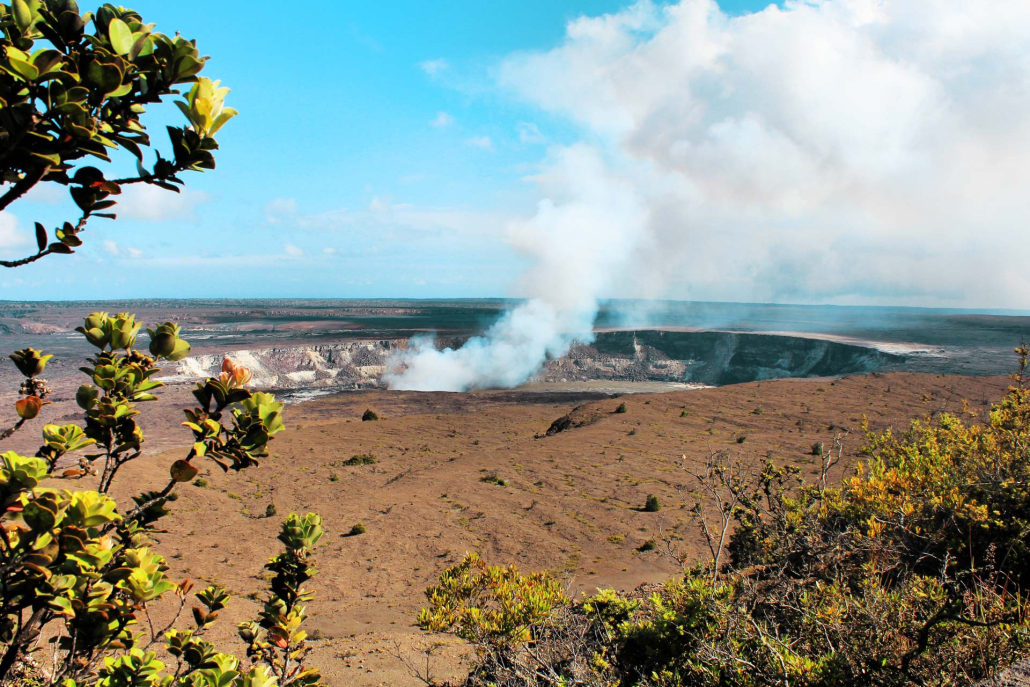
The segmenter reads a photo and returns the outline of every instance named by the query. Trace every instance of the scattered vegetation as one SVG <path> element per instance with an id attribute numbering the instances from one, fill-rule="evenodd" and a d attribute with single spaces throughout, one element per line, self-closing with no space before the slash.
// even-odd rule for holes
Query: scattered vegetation
<path id="1" fill-rule="evenodd" d="M 498 475 L 497 471 L 494 470 L 489 472 L 480 479 L 480 481 L 498 486 L 507 486 L 507 482 Z"/>
<path id="2" fill-rule="evenodd" d="M 526 577 L 513 568 L 488 568 L 476 558 L 446 572 L 439 585 L 426 591 L 431 603 L 418 618 L 423 629 L 458 633 L 476 646 L 478 659 L 467 685 L 605 685 L 623 687 L 756 687 L 768 685 L 888 687 L 972 685 L 1027 655 L 1030 640 L 1030 392 L 1023 386 L 1029 350 L 1021 347 L 1018 382 L 981 423 L 970 424 L 945 412 L 913 423 L 908 430 L 866 434 L 865 461 L 837 485 L 827 484 L 826 473 L 835 460 L 823 460 L 823 476 L 813 484 L 802 480 L 797 469 L 770 464 L 754 469 L 716 453 L 695 477 L 692 513 L 713 554 L 706 562 L 692 565 L 679 556 L 674 539 L 647 540 L 639 551 L 658 550 L 684 563 L 684 571 L 651 595 L 622 594 L 607 590 L 579 604 L 546 592 L 558 584 L 547 576 Z"/>
<path id="3" fill-rule="evenodd" d="M 370 454 L 357 454 L 343 462 L 343 466 L 354 466 L 371 465 L 377 462 L 374 456 Z"/>

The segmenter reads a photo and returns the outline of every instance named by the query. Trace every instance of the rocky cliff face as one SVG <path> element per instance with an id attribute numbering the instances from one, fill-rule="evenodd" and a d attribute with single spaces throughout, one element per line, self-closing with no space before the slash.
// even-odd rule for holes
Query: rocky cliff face
<path id="1" fill-rule="evenodd" d="M 386 360 L 394 351 L 407 346 L 404 340 L 385 340 L 381 341 L 357 341 L 337 344 L 227 351 L 223 354 L 195 356 L 182 360 L 172 381 L 186 381 L 218 375 L 223 357 L 227 356 L 249 368 L 254 374 L 253 384 L 259 388 L 290 389 L 324 388 L 355 389 L 382 387 L 381 379 L 386 370 Z"/>
<path id="2" fill-rule="evenodd" d="M 722 385 L 778 378 L 835 376 L 868 372 L 901 365 L 905 358 L 872 348 L 818 339 L 788 336 L 724 332 L 694 332 L 647 330 L 600 333 L 592 345 L 574 347 L 565 358 L 550 363 L 543 374 L 552 381 L 557 375 L 579 380 L 602 379 L 617 381 L 656 381 L 687 382 Z"/>
<path id="3" fill-rule="evenodd" d="M 566 357 L 546 363 L 534 381 L 556 383 L 600 380 L 621 382 L 636 381 L 686 382 L 721 385 L 785 377 L 835 376 L 868 372 L 901 365 L 905 358 L 866 347 L 800 337 L 722 332 L 624 331 L 600 333 L 592 344 L 574 346 Z M 349 389 L 382 388 L 387 361 L 392 354 L 407 347 L 406 340 L 380 340 L 309 346 L 226 351 L 225 355 L 253 370 L 255 385 L 261 388 L 290 389 Z M 217 374 L 223 355 L 201 355 L 181 360 L 174 380 L 188 381 Z M 448 345 L 460 345 L 461 341 L 448 341 Z"/>

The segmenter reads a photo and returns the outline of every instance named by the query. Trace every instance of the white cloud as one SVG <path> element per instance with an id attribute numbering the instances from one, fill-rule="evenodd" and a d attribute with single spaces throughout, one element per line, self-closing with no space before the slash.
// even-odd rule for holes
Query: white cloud
<path id="1" fill-rule="evenodd" d="M 517 127 L 520 143 L 525 144 L 538 144 L 546 142 L 546 138 L 541 132 L 539 128 L 535 123 L 527 122 L 520 122 Z"/>
<path id="2" fill-rule="evenodd" d="M 322 253 L 326 255 L 332 255 L 336 253 L 336 249 L 332 247 L 327 247 L 323 248 Z"/>
<path id="3" fill-rule="evenodd" d="M 18 218 L 14 215 L 3 210 L 0 214 L 0 250 L 5 251 L 20 248 L 29 244 L 29 238 L 26 232 L 20 228 Z"/>
<path id="4" fill-rule="evenodd" d="M 446 112 L 440 111 L 430 123 L 434 128 L 445 128 L 454 124 L 455 120 L 453 116 Z"/>
<path id="5" fill-rule="evenodd" d="M 296 198 L 276 198 L 266 204 L 265 209 L 266 222 L 270 224 L 277 224 L 294 218 L 298 213 L 298 204 Z"/>
<path id="6" fill-rule="evenodd" d="M 146 184 L 137 184 L 123 187 L 123 194 L 114 198 L 119 204 L 110 211 L 117 213 L 120 219 L 130 219 L 155 222 L 195 219 L 195 210 L 197 206 L 210 200 L 210 196 L 204 192 L 184 189 L 177 193 Z"/>
<path id="7" fill-rule="evenodd" d="M 566 117 L 579 126 L 599 165 L 633 189 L 649 211 L 635 248 L 616 269 L 628 295 L 673 295 L 699 298 L 984 305 L 1025 307 L 1030 277 L 1013 256 L 1030 248 L 1026 224 L 1030 209 L 1024 176 L 1030 161 L 1030 4 L 1007 1 L 819 0 L 772 5 L 755 15 L 727 16 L 713 0 L 689 0 L 662 6 L 645 0 L 622 12 L 570 22 L 563 44 L 550 51 L 512 55 L 499 68 L 499 83 L 544 111 Z M 566 172 L 553 164 L 543 177 Z"/>
<path id="8" fill-rule="evenodd" d="M 287 256 L 294 258 L 298 258 L 304 256 L 304 251 L 300 248 L 294 245 L 290 244 L 284 244 L 284 250 Z"/>
<path id="9" fill-rule="evenodd" d="M 105 240 L 103 243 L 103 247 L 104 251 L 113 256 L 118 256 L 120 252 L 118 244 L 112 240 Z"/>
<path id="10" fill-rule="evenodd" d="M 449 61 L 443 58 L 438 58 L 420 62 L 418 65 L 420 69 L 430 76 L 435 76 L 447 70 L 450 66 Z"/>
<path id="11" fill-rule="evenodd" d="M 466 144 L 484 150 L 492 152 L 494 151 L 494 144 L 492 138 L 486 135 L 482 136 L 472 137 L 465 140 Z"/>
<path id="12" fill-rule="evenodd" d="M 143 257 L 144 253 L 140 250 L 135 248 L 129 247 L 127 250 L 129 254 L 130 258 L 137 259 Z"/>
<path id="13" fill-rule="evenodd" d="M 343 209 L 308 215 L 299 212 L 289 220 L 292 227 L 321 231 L 337 231 L 360 243 L 363 251 L 396 250 L 401 246 L 409 248 L 420 243 L 431 244 L 434 249 L 444 249 L 451 244 L 454 251 L 465 250 L 478 241 L 495 248 L 503 237 L 511 216 L 502 212 L 485 212 L 462 208 L 425 206 L 396 202 L 380 196 L 373 196 L 365 209 L 355 210 Z M 350 244 L 347 253 L 353 253 L 357 244 Z"/>

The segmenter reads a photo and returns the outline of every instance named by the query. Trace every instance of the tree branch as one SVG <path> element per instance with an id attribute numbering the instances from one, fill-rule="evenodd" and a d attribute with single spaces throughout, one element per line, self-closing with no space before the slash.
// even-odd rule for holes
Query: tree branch
<path id="1" fill-rule="evenodd" d="M 24 195 L 43 179 L 44 176 L 49 172 L 50 166 L 46 165 L 41 168 L 30 172 L 26 172 L 22 179 L 14 184 L 3 196 L 0 196 L 0 211 L 4 210 L 13 202 Z"/>

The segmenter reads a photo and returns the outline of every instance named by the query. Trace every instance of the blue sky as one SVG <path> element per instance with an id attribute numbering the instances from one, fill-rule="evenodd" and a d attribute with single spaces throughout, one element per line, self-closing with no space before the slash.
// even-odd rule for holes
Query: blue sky
<path id="1" fill-rule="evenodd" d="M 816 0 L 775 4 L 745 0 L 527 0 L 516 2 L 281 3 L 142 0 L 131 4 L 161 31 L 194 37 L 210 61 L 204 75 L 223 80 L 240 115 L 221 132 L 217 171 L 186 176 L 189 191 L 181 196 L 146 188 L 122 197 L 118 222 L 94 222 L 81 252 L 0 274 L 1 299 L 152 297 L 537 297 L 562 285 L 558 300 L 635 297 L 767 302 L 1026 308 L 1030 279 L 997 245 L 1026 251 L 1030 201 L 1019 179 L 1030 160 L 1030 131 L 1019 114 L 1030 110 L 1030 5 L 1002 0 L 941 0 L 929 9 L 923 0 Z M 11 258 L 30 251 L 32 221 L 55 226 L 73 212 L 51 188 L 0 214 L 0 255 Z M 169 105 L 152 111 L 151 130 L 163 145 L 163 125 L 181 116 Z"/>
<path id="2" fill-rule="evenodd" d="M 506 295 L 523 262 L 493 236 L 485 239 L 434 238 L 432 229 L 388 226 L 361 215 L 371 206 L 410 206 L 410 210 L 467 213 L 472 224 L 480 214 L 501 217 L 531 209 L 530 190 L 523 178 L 535 169 L 547 145 L 575 138 L 574 126 L 519 102 L 496 87 L 491 76 L 502 58 L 516 51 L 546 49 L 560 42 L 568 20 L 618 10 L 622 4 L 613 0 L 490 2 L 288 3 L 258 1 L 244 4 L 198 0 L 138 0 L 130 5 L 161 31 L 196 38 L 203 53 L 212 57 L 204 73 L 234 89 L 228 103 L 242 112 L 219 136 L 222 148 L 215 173 L 186 175 L 190 192 L 185 199 L 163 198 L 158 207 L 123 209 L 118 222 L 95 221 L 79 254 L 0 274 L 3 299 L 102 298 L 121 296 L 214 296 L 413 297 Z M 11 208 L 25 236 L 34 219 L 57 224 L 67 209 L 53 193 L 41 193 Z M 297 219 L 344 211 L 357 214 L 336 227 Z M 178 113 L 157 110 L 149 128 L 163 144 L 162 125 Z M 291 209 L 280 221 L 270 222 L 265 208 L 277 201 Z M 737 12 L 758 3 L 726 4 Z M 25 246 L 9 248 L 8 255 L 23 253 Z M 154 205 L 149 196 L 136 204 Z"/>

